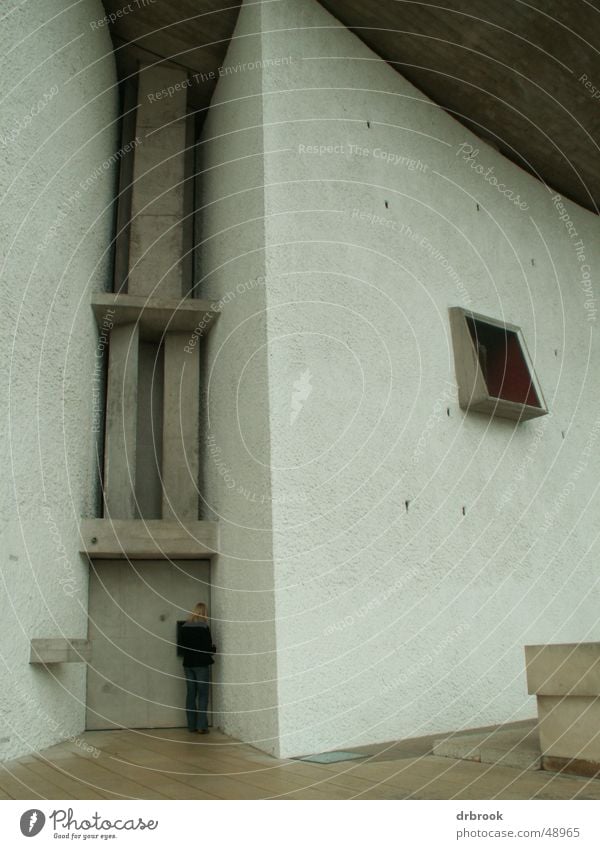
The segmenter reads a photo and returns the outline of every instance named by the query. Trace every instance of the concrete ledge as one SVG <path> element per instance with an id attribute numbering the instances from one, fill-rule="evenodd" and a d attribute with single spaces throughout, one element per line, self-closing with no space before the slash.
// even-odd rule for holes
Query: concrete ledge
<path id="1" fill-rule="evenodd" d="M 103 323 L 109 318 L 114 326 L 133 323 L 138 324 L 140 337 L 145 340 L 160 341 L 165 332 L 195 332 L 195 336 L 199 337 L 205 334 L 220 313 L 212 308 L 210 302 L 205 300 L 189 298 L 173 299 L 166 299 L 114 293 L 96 294 L 92 300 L 93 310 L 99 327 L 107 332 Z"/>
<path id="2" fill-rule="evenodd" d="M 600 763 L 580 759 L 570 758 L 572 759 L 548 756 L 542 756 L 542 768 L 548 771 L 588 778 L 600 778 Z"/>
<path id="3" fill-rule="evenodd" d="M 203 559 L 218 552 L 218 526 L 216 522 L 201 521 L 185 522 L 158 520 L 126 520 L 88 519 L 82 521 L 80 531 L 82 542 L 81 553 L 87 554 L 91 559 L 162 559 L 166 558 L 181 559 Z"/>
<path id="4" fill-rule="evenodd" d="M 438 756 L 506 766 L 521 770 L 541 770 L 541 753 L 535 719 L 516 725 L 499 727 L 486 732 L 468 732 L 458 733 L 436 741 L 433 747 L 433 754 Z"/>
<path id="5" fill-rule="evenodd" d="M 30 641 L 30 664 L 44 664 L 86 662 L 90 660 L 91 652 L 91 643 L 85 639 L 51 638 L 37 638 Z"/>
<path id="6" fill-rule="evenodd" d="M 600 643 L 576 643 L 574 644 L 556 644 L 525 646 L 526 667 L 528 692 L 539 696 L 600 696 Z"/>

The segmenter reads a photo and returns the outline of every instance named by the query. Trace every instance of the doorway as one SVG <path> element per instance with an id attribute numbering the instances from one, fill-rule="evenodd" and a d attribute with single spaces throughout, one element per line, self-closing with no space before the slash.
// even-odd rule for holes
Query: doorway
<path id="1" fill-rule="evenodd" d="M 88 666 L 86 726 L 88 730 L 119 728 L 165 728 L 185 726 L 185 684 L 181 660 L 176 651 L 177 621 L 185 618 L 196 602 L 205 602 L 210 610 L 210 561 L 122 560 L 95 560 L 90 569 L 88 638 L 91 643 L 91 659 Z"/>

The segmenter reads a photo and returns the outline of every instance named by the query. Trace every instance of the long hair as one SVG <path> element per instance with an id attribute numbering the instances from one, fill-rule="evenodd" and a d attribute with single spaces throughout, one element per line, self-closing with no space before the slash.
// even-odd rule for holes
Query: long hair
<path id="1" fill-rule="evenodd" d="M 191 622 L 196 622 L 201 621 L 207 623 L 208 621 L 208 610 L 207 605 L 203 602 L 198 602 L 194 607 L 192 611 L 188 617 L 186 621 Z"/>

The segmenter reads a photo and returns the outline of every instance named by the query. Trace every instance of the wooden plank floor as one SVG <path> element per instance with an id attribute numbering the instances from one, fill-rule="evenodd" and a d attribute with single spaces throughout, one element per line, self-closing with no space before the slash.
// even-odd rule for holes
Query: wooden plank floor
<path id="1" fill-rule="evenodd" d="M 571 778 L 540 771 L 521 771 L 507 767 L 436 757 L 426 751 L 416 755 L 414 747 L 388 746 L 385 757 L 381 757 L 381 747 L 364 759 L 330 764 L 316 764 L 292 760 L 277 760 L 254 748 L 215 731 L 204 737 L 194 737 L 182 729 L 150 731 L 103 731 L 87 732 L 81 736 L 87 748 L 70 741 L 0 765 L 0 798 L 27 799 L 418 799 L 600 799 L 600 780 Z"/>

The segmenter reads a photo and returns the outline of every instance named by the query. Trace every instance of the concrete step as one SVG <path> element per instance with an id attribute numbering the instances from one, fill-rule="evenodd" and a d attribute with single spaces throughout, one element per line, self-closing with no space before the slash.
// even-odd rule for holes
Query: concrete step
<path id="1" fill-rule="evenodd" d="M 433 754 L 438 756 L 506 766 L 521 770 L 538 770 L 543 767 L 536 720 L 500 726 L 485 732 L 458 732 L 434 742 Z"/>

